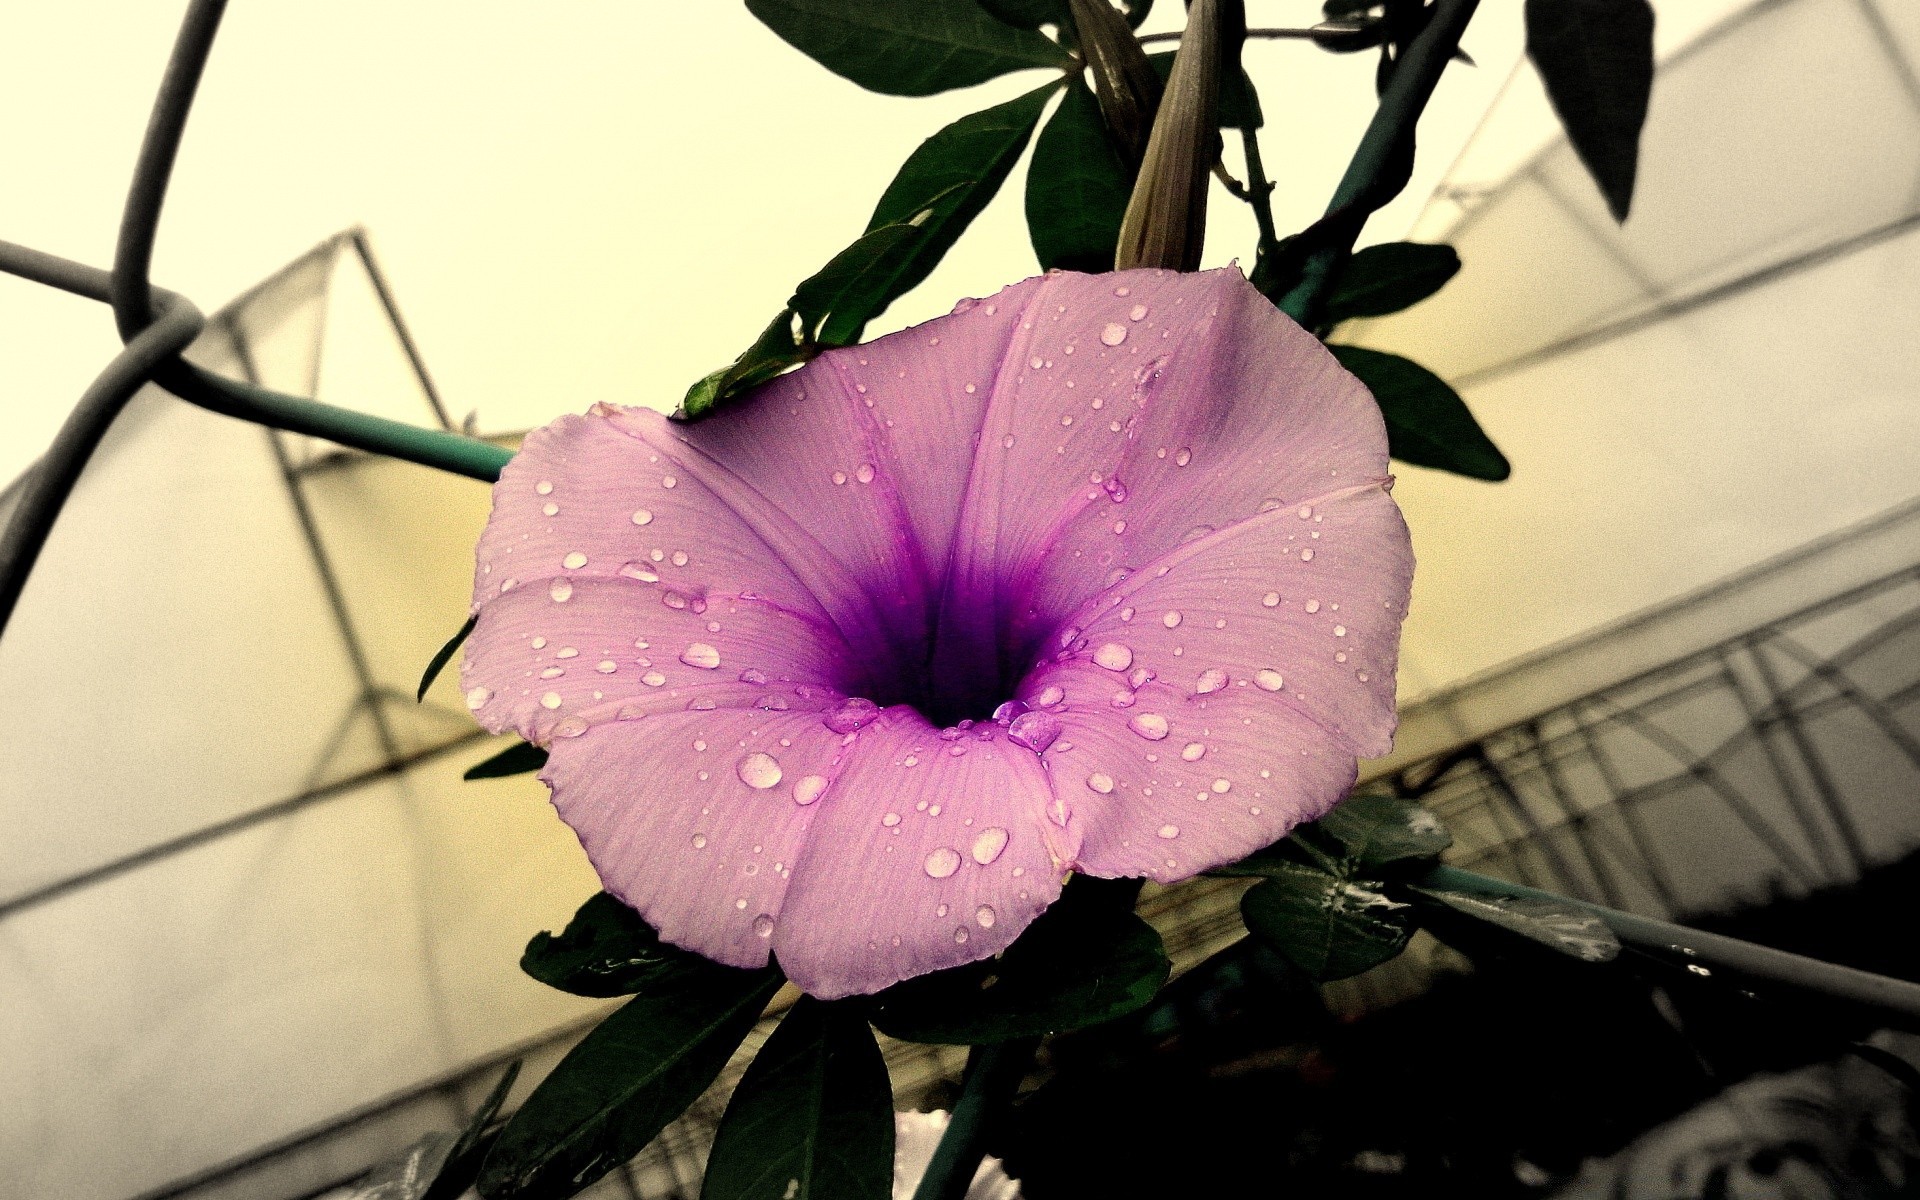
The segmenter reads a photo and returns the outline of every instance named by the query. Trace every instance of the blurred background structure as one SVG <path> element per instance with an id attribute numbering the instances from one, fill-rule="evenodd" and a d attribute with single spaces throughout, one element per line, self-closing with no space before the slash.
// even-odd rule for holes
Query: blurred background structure
<path id="1" fill-rule="evenodd" d="M 1661 52 L 1632 219 L 1616 228 L 1555 127 L 1520 45 L 1518 5 L 1486 3 L 1466 44 L 1481 66 L 1450 72 L 1423 127 L 1421 174 L 1367 236 L 1452 242 L 1466 267 L 1435 299 L 1340 337 L 1410 355 L 1448 376 L 1516 466 L 1499 486 L 1402 466 L 1398 489 L 1421 561 L 1402 664 L 1403 730 L 1394 754 L 1367 772 L 1433 804 L 1457 834 L 1451 862 L 1639 912 L 1690 919 L 1820 895 L 1880 876 L 1920 843 L 1920 235 L 1920 8 L 1897 0 L 1680 0 L 1659 4 Z M 144 393 L 120 421 L 61 520 L 0 652 L 0 1009 L 0 1191 L 88 1200 L 318 1196 L 430 1131 L 458 1126 L 509 1058 L 528 1056 L 521 1092 L 604 1010 L 519 975 L 525 937 L 564 922 L 595 880 L 532 777 L 462 784 L 460 771 L 505 745 L 473 730 L 448 675 L 416 706 L 418 671 L 461 620 L 486 489 L 469 481 L 265 431 Z M 156 281 L 202 298 L 238 292 L 193 351 L 205 366 L 347 407 L 504 435 L 598 400 L 670 406 L 688 382 L 729 358 L 864 210 L 910 145 L 978 100 L 888 101 L 824 75 L 731 5 L 488 12 L 456 22 L 373 7 L 291 15 L 238 4 L 215 52 L 161 236 Z M 104 30 L 77 4 L 8 39 L 44 49 L 5 88 L 0 145 L 19 162 L 68 162 L 0 198 L 0 235 L 100 263 L 177 6 L 120 15 Z M 26 468 L 115 342 L 103 312 L 0 278 L 0 477 Z M 1367 66 L 1286 43 L 1254 46 L 1283 226 L 1312 218 L 1370 109 Z M 1014 202 L 1003 196 L 888 329 L 1031 271 Z M 692 1196 L 721 1089 L 594 1195 Z M 1183 969 L 1237 937 L 1236 887 L 1218 882 L 1149 897 Z M 1323 1012 L 1356 1021 L 1406 1001 L 1464 962 L 1422 944 L 1407 960 L 1325 990 Z M 939 1101 L 959 1058 L 927 1047 L 889 1046 L 900 1102 Z M 665 97 L 723 58 L 755 82 L 694 120 Z M 1209 264 L 1253 244 L 1243 211 L 1219 199 Z M 128 76 L 82 100 L 73 62 L 96 51 Z M 844 137 L 788 138 L 770 112 L 812 111 Z M 359 231 L 313 240 L 363 217 L 389 262 L 398 309 Z M 553 96 L 495 86 L 523 69 L 570 78 Z M 1140 1036 L 1193 1042 L 1172 999 Z M 1252 4 L 1261 23 L 1309 23 L 1317 4 Z M 1241 1075 L 1290 1060 L 1269 1045 L 1235 1045 Z M 1555 1172 L 1514 1168 L 1515 1194 L 1545 1194 Z M 1640 1129 L 1618 1127 L 1578 1153 L 1610 1153 Z"/>

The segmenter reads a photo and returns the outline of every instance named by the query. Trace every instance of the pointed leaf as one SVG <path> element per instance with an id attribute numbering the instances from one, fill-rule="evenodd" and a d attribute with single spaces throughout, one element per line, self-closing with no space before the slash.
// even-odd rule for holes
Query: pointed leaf
<path id="1" fill-rule="evenodd" d="M 979 5 L 998 20 L 1020 29 L 1035 30 L 1046 24 L 1063 25 L 1068 21 L 1068 0 L 975 0 Z"/>
<path id="2" fill-rule="evenodd" d="M 1653 38 L 1654 14 L 1648 0 L 1525 0 L 1527 49 L 1572 145 L 1603 194 L 1615 219 L 1624 222 L 1629 212 L 1636 178 L 1639 136 L 1646 116 L 1654 70 Z"/>
<path id="3" fill-rule="evenodd" d="M 588 899 L 559 935 L 541 931 L 530 940 L 520 963 L 526 974 L 552 987 L 577 995 L 602 998 L 641 992 L 686 970 L 690 963 L 705 963 L 698 956 L 664 943 L 638 913 L 604 891 Z"/>
<path id="4" fill-rule="evenodd" d="M 1350 318 L 1379 316 L 1401 311 L 1434 294 L 1459 271 L 1460 261 L 1452 246 L 1397 242 L 1367 247 L 1354 254 L 1341 270 L 1324 310 L 1324 318 L 1330 325 Z"/>
<path id="5" fill-rule="evenodd" d="M 1219 127 L 1234 129 L 1258 129 L 1264 126 L 1264 118 L 1255 87 L 1244 69 L 1230 69 L 1220 73 L 1216 120 Z M 1164 82 L 1170 76 L 1176 52 L 1163 51 L 1148 55 L 1148 60 Z"/>
<path id="6" fill-rule="evenodd" d="M 736 1088 L 716 1132 L 700 1200 L 885 1200 L 892 1194 L 894 1125 L 891 1088 L 885 1064 L 867 1022 L 851 1006 L 802 997 L 761 1049 Z"/>
<path id="7" fill-rule="evenodd" d="M 416 702 L 424 701 L 424 695 L 476 626 L 477 616 L 470 616 L 460 629 L 435 654 L 424 671 L 416 693 Z"/>
<path id="8" fill-rule="evenodd" d="M 1348 978 L 1392 958 L 1402 950 L 1415 927 L 1412 906 L 1393 900 L 1368 881 L 1342 877 L 1310 865 L 1275 863 L 1261 882 L 1242 897 L 1242 915 L 1247 928 L 1319 982 Z"/>
<path id="9" fill-rule="evenodd" d="M 1597 916 L 1581 908 L 1532 896 L 1485 894 L 1414 885 L 1409 891 L 1467 916 L 1542 944 L 1559 952 L 1589 962 L 1607 962 L 1618 956 L 1621 945 L 1611 929 Z"/>
<path id="10" fill-rule="evenodd" d="M 554 1069 L 513 1116 L 486 1157 L 477 1187 L 486 1200 L 545 1200 L 574 1195 L 640 1151 L 714 1081 L 782 982 L 777 970 L 746 971 L 723 967 L 689 955 L 650 980 L 646 990 L 589 1033 Z"/>
<path id="11" fill-rule="evenodd" d="M 970 86 L 1012 71 L 1037 67 L 1071 71 L 1075 61 L 1063 47 L 1037 33 L 1000 21 L 973 0 L 746 0 L 749 11 L 790 44 L 830 70 L 869 90 L 894 95 L 919 96 Z"/>
<path id="12" fill-rule="evenodd" d="M 1459 395 L 1435 374 L 1404 357 L 1349 345 L 1331 344 L 1327 347 L 1373 394 L 1386 422 L 1391 455 L 1403 461 L 1489 481 L 1505 480 L 1510 474 L 1511 466 L 1478 425 Z"/>
<path id="13" fill-rule="evenodd" d="M 1025 201 L 1029 234 L 1042 270 L 1065 269 L 1096 273 L 1112 270 L 1120 225 L 1133 185 L 1105 131 L 1096 98 L 1082 81 L 1071 82 L 1063 102 L 1040 134 L 1028 175 Z"/>
<path id="14" fill-rule="evenodd" d="M 799 285 L 790 301 L 790 309 L 799 314 L 804 327 L 821 348 L 857 342 L 861 329 L 899 294 L 894 286 L 927 233 L 923 224 L 902 222 L 875 226 L 828 262 L 822 270 Z M 926 221 L 928 210 L 923 209 L 915 215 Z"/>
<path id="15" fill-rule="evenodd" d="M 904 259 L 893 262 L 877 303 L 857 325 L 836 324 L 834 345 L 857 342 L 862 324 L 922 281 L 996 193 L 1023 152 L 1050 97 L 1062 85 L 1050 83 L 1024 95 L 957 120 L 925 140 L 904 163 L 876 205 L 867 229 L 906 223 L 917 225 L 923 235 Z"/>
<path id="16" fill-rule="evenodd" d="M 514 776 L 539 770 L 545 766 L 548 756 L 544 749 L 521 741 L 497 754 L 467 769 L 462 776 L 466 781 Z"/>
<path id="17" fill-rule="evenodd" d="M 701 379 L 688 390 L 674 418 L 686 421 L 697 420 L 752 388 L 817 355 L 821 348 L 812 341 L 799 314 L 790 307 L 783 309 L 732 364 Z"/>
<path id="18" fill-rule="evenodd" d="M 915 1042 L 978 1045 L 1081 1028 L 1109 1020 L 1148 1004 L 1167 979 L 1170 966 L 1157 932 L 1130 911 L 1118 910 L 1082 888 L 1086 900 L 1072 900 L 1073 890 L 1043 914 L 1001 957 L 905 981 L 878 994 L 873 1023 L 888 1036 Z"/>
<path id="19" fill-rule="evenodd" d="M 472 1186 L 491 1140 L 488 1127 L 504 1103 L 521 1070 L 522 1060 L 515 1060 L 508 1067 L 452 1146 L 446 1161 L 419 1200 L 455 1200 Z"/>

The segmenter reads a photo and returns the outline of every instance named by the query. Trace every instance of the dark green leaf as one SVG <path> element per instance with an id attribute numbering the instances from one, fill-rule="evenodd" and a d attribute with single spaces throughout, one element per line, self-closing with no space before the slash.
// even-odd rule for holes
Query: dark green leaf
<path id="1" fill-rule="evenodd" d="M 810 339 L 823 348 L 856 342 L 863 326 L 899 294 L 893 286 L 909 265 L 916 247 L 925 240 L 927 209 L 915 214 L 923 223 L 893 223 L 876 226 L 830 260 L 822 270 L 800 284 L 789 303 L 791 311 L 798 313 Z"/>
<path id="2" fill-rule="evenodd" d="M 1629 212 L 1637 170 L 1638 145 L 1647 110 L 1654 69 L 1653 41 L 1654 13 L 1647 0 L 1526 0 L 1525 15 L 1528 51 L 1572 145 L 1600 189 L 1615 219 L 1624 222 Z"/>
<path id="3" fill-rule="evenodd" d="M 688 955 L 650 979 L 646 990 L 589 1033 L 553 1070 L 509 1121 L 485 1159 L 478 1186 L 486 1200 L 542 1200 L 572 1196 L 638 1152 L 712 1084 L 782 982 L 777 970 L 739 971 Z"/>
<path id="4" fill-rule="evenodd" d="M 894 1125 L 891 1088 L 884 1060 L 865 1020 L 852 1007 L 803 997 L 781 1022 L 740 1081 L 717 1128 L 700 1200 L 884 1200 L 892 1194 Z"/>
<path id="5" fill-rule="evenodd" d="M 876 304 L 860 324 L 883 311 L 887 305 L 923 280 L 999 189 L 1026 146 L 1052 93 L 1062 85 L 1051 83 L 1029 93 L 953 122 L 924 141 L 901 167 L 878 202 L 868 224 L 869 231 L 893 224 L 914 223 L 923 235 L 903 262 L 896 264 Z M 858 340 L 860 327 L 835 327 L 839 345 Z"/>
<path id="6" fill-rule="evenodd" d="M 1354 346 L 1330 344 L 1328 348 L 1373 394 L 1386 422 L 1391 454 L 1402 461 L 1490 481 L 1504 480 L 1510 475 L 1511 466 L 1478 425 L 1460 396 L 1435 374 L 1403 357 Z"/>
<path id="7" fill-rule="evenodd" d="M 562 933 L 539 932 L 530 940 L 520 963 L 526 974 L 559 990 L 588 997 L 610 997 L 643 991 L 688 969 L 688 964 L 705 962 L 697 956 L 661 942 L 656 932 L 635 911 L 604 891 L 586 900 Z"/>
<path id="8" fill-rule="evenodd" d="M 1411 905 L 1392 900 L 1373 883 L 1335 874 L 1311 865 L 1275 862 L 1257 885 L 1242 898 L 1242 915 L 1248 930 L 1268 943 L 1314 979 L 1323 983 L 1356 975 L 1393 957 L 1402 950 L 1415 927 Z"/>
<path id="9" fill-rule="evenodd" d="M 1459 913 L 1542 944 L 1564 954 L 1590 962 L 1608 962 L 1618 955 L 1621 943 L 1601 918 L 1579 907 L 1532 896 L 1484 894 L 1415 885 L 1409 891 Z"/>
<path id="10" fill-rule="evenodd" d="M 488 1127 L 501 1108 L 519 1074 L 522 1063 L 517 1059 L 508 1067 L 452 1146 L 445 1163 L 419 1200 L 455 1200 L 473 1185 L 486 1151 L 491 1143 Z"/>
<path id="11" fill-rule="evenodd" d="M 1096 891 L 1077 901 L 1072 891 L 1043 914 L 1001 957 L 905 981 L 879 994 L 872 1020 L 881 1031 L 902 1040 L 946 1044 L 984 1044 L 1080 1028 L 1109 1020 L 1146 1005 L 1166 981 L 1170 966 L 1156 931 L 1132 912 L 1106 904 Z"/>
<path id="12" fill-rule="evenodd" d="M 462 778 L 468 781 L 512 776 L 540 770 L 548 759 L 547 751 L 531 744 L 520 742 L 466 770 Z"/>
<path id="13" fill-rule="evenodd" d="M 1128 174 L 1105 131 L 1095 94 L 1081 81 L 1070 83 L 1064 101 L 1039 135 L 1027 180 L 1026 215 L 1032 245 L 1043 271 L 1057 268 L 1097 273 L 1112 270 L 1119 229 L 1132 190 Z"/>
<path id="14" fill-rule="evenodd" d="M 1150 14 L 1155 0 L 1122 0 L 1121 6 L 1124 11 L 1126 20 L 1131 27 L 1137 29 L 1143 24 Z"/>
<path id="15" fill-rule="evenodd" d="M 1216 119 L 1220 127 L 1235 129 L 1260 129 L 1265 121 L 1254 86 L 1243 68 L 1221 72 L 1219 79 Z M 1148 59 L 1164 83 L 1171 73 L 1175 52 L 1165 51 L 1149 55 Z"/>
<path id="16" fill-rule="evenodd" d="M 747 8 L 785 41 L 838 74 L 869 90 L 894 95 L 920 96 L 970 86 L 1012 71 L 1030 68 L 1072 69 L 1075 62 L 1063 47 L 1037 33 L 999 21 L 974 0 L 747 0 Z"/>
<path id="17" fill-rule="evenodd" d="M 1461 263 L 1452 246 L 1402 242 L 1373 245 L 1355 253 L 1341 270 L 1324 310 L 1324 319 L 1331 324 L 1352 318 L 1379 316 L 1401 311 L 1434 294 L 1458 272 Z"/>
<path id="18" fill-rule="evenodd" d="M 1429 809 L 1410 801 L 1378 792 L 1352 795 L 1314 823 L 1320 832 L 1338 844 L 1345 856 L 1366 873 L 1391 864 L 1435 858 L 1453 842 L 1448 830 Z"/>
<path id="19" fill-rule="evenodd" d="M 687 421 L 698 420 L 722 405 L 818 354 L 821 348 L 811 340 L 798 313 L 790 307 L 782 310 L 734 363 L 701 379 L 688 390 L 675 417 Z"/>
<path id="20" fill-rule="evenodd" d="M 458 632 L 454 635 L 436 652 L 423 673 L 416 694 L 416 702 L 423 701 L 425 693 L 474 629 L 477 622 L 477 615 L 468 618 Z"/>
<path id="21" fill-rule="evenodd" d="M 975 0 L 979 5 L 997 19 L 1016 28 L 1035 30 L 1046 24 L 1062 26 L 1069 22 L 1067 0 Z"/>

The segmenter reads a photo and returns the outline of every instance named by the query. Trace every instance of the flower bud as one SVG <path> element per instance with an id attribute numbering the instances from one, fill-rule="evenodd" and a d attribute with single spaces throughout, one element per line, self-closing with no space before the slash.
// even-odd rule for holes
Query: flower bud
<path id="1" fill-rule="evenodd" d="M 1146 267 L 1195 271 L 1201 260 L 1210 172 L 1218 152 L 1217 104 L 1219 80 L 1230 20 L 1244 30 L 1243 8 L 1230 0 L 1194 0 L 1131 198 L 1122 223 L 1116 256 L 1116 269 Z M 1230 39 L 1237 50 L 1239 36 Z"/>
<path id="2" fill-rule="evenodd" d="M 1069 0 L 1069 6 L 1102 117 L 1128 170 L 1137 169 L 1144 156 L 1162 91 L 1161 82 L 1124 17 L 1106 0 Z"/>

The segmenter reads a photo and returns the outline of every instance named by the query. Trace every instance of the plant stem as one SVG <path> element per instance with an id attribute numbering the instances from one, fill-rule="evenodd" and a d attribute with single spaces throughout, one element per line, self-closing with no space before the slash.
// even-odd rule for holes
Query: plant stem
<path id="1" fill-rule="evenodd" d="M 913 1196 L 913 1200 L 961 1200 L 966 1194 L 985 1154 L 986 1135 L 992 1118 L 1012 1098 L 1033 1059 L 1040 1039 L 1030 1038 L 973 1047 L 959 1097 L 956 1102 L 949 1123 Z"/>
<path id="2" fill-rule="evenodd" d="M 1478 0 L 1436 0 L 1432 19 L 1406 50 L 1331 200 L 1329 215 L 1352 209 L 1351 228 L 1331 246 L 1315 251 L 1305 262 L 1300 280 L 1282 299 L 1279 306 L 1296 320 L 1311 328 L 1336 272 L 1346 259 L 1366 217 L 1393 197 L 1383 185 L 1399 156 L 1409 153 L 1415 125 L 1477 7 Z"/>
<path id="3" fill-rule="evenodd" d="M 1905 1018 L 1902 1025 L 1920 1029 L 1920 985 L 1654 919 L 1631 914 L 1450 867 L 1438 866 L 1418 881 L 1423 886 L 1483 896 L 1522 896 L 1578 908 L 1599 917 L 1624 943 L 1646 951 L 1679 956 L 1699 974 L 1718 969 L 1862 1005 Z"/>
<path id="4" fill-rule="evenodd" d="M 1275 185 L 1266 178 L 1255 128 L 1247 127 L 1240 130 L 1247 174 L 1246 201 L 1253 209 L 1258 229 L 1258 242 L 1257 255 L 1263 257 L 1273 252 L 1279 243 L 1271 206 L 1271 195 Z"/>

